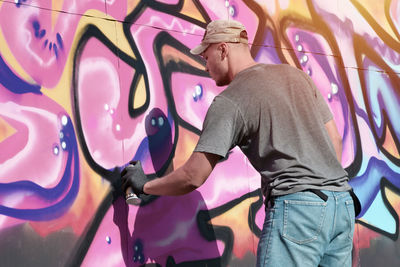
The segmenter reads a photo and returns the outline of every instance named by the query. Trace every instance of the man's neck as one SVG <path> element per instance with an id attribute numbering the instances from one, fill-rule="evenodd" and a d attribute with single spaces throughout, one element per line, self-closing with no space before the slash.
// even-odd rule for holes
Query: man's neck
<path id="1" fill-rule="evenodd" d="M 242 71 L 253 66 L 258 64 L 258 62 L 255 62 L 251 57 L 251 59 L 244 62 L 242 62 L 236 66 L 233 66 L 231 75 L 231 80 L 233 80 L 236 75 Z"/>

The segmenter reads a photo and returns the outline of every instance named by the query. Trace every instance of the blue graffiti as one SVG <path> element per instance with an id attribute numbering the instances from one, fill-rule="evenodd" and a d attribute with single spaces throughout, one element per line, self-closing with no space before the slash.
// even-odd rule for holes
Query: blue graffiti
<path id="1" fill-rule="evenodd" d="M 0 195 L 4 196 L 4 195 L 16 192 L 28 192 L 33 193 L 34 196 L 51 201 L 55 201 L 65 193 L 69 188 L 69 190 L 59 202 L 44 208 L 34 209 L 20 209 L 12 208 L 0 205 L 0 214 L 24 220 L 39 221 L 45 221 L 57 218 L 65 214 L 75 200 L 79 190 L 79 173 L 79 163 L 78 148 L 73 126 L 69 118 L 62 130 L 62 136 L 60 140 L 62 143 L 63 150 L 68 154 L 68 158 L 64 173 L 59 183 L 53 188 L 44 188 L 30 181 L 20 181 L 6 184 L 1 182 L 0 187 Z"/>
<path id="2" fill-rule="evenodd" d="M 21 5 L 21 4 L 26 2 L 28 0 L 15 0 L 15 4 L 18 9 Z"/>
<path id="3" fill-rule="evenodd" d="M 382 178 L 385 178 L 398 188 L 400 187 L 399 173 L 395 172 L 385 161 L 379 160 L 375 157 L 371 157 L 367 163 L 366 169 L 355 177 L 349 182 L 353 188 L 360 201 L 362 206 L 362 210 L 358 217 L 362 217 L 371 205 L 380 190 L 380 183 Z"/>
<path id="4" fill-rule="evenodd" d="M 48 44 L 49 45 L 48 47 L 49 51 L 53 50 L 56 57 L 57 58 L 58 58 L 60 49 L 61 50 L 63 50 L 64 46 L 63 40 L 61 35 L 59 34 L 61 33 L 57 33 L 56 36 L 56 42 L 52 42 L 47 39 L 44 42 L 43 48 L 46 48 Z M 32 25 L 34 32 L 34 34 L 37 39 L 41 39 L 46 35 L 46 31 L 45 29 L 41 29 L 40 23 L 37 19 L 32 21 Z"/>
<path id="5" fill-rule="evenodd" d="M 5 88 L 14 93 L 17 94 L 32 93 L 41 95 L 41 86 L 40 86 L 36 84 L 30 84 L 24 81 L 12 72 L 10 68 L 7 65 L 1 56 L 0 57 L 0 84 L 2 84 Z"/>

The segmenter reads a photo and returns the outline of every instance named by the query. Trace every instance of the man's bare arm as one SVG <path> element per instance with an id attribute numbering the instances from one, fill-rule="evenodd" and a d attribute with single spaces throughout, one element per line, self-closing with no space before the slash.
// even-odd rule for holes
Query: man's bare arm
<path id="1" fill-rule="evenodd" d="M 190 192 L 201 186 L 206 180 L 221 157 L 217 155 L 208 153 L 198 152 L 194 152 L 183 166 L 161 178 L 155 179 L 145 184 L 143 190 L 146 194 L 157 195 L 182 195 Z"/>
<path id="2" fill-rule="evenodd" d="M 338 131 L 337 127 L 334 120 L 332 119 L 326 123 L 325 126 L 325 127 L 332 142 L 337 156 L 338 161 L 341 162 L 342 154 L 342 138 Z"/>

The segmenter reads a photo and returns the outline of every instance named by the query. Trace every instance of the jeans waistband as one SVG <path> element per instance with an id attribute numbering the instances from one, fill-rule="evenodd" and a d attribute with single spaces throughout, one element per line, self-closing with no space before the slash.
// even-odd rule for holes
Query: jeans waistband
<path id="1" fill-rule="evenodd" d="M 320 190 L 318 189 L 306 189 L 299 192 L 311 192 L 313 193 L 319 197 L 325 202 L 328 200 L 328 196 Z M 274 206 L 275 202 L 275 197 L 270 197 L 268 201 L 266 203 L 266 208 L 272 208 Z"/>

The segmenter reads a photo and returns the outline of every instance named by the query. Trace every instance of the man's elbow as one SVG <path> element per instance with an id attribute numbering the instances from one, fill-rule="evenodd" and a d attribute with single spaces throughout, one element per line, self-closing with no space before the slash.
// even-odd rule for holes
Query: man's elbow
<path id="1" fill-rule="evenodd" d="M 202 179 L 195 179 L 191 180 L 190 186 L 194 189 L 192 190 L 194 190 L 198 188 L 204 184 L 205 178 L 204 180 Z"/>
<path id="2" fill-rule="evenodd" d="M 335 136 L 335 142 L 334 140 L 335 145 L 339 148 L 342 148 L 342 144 L 343 140 L 341 136 L 341 134 L 340 136 L 339 134 Z"/>
<path id="3" fill-rule="evenodd" d="M 193 191 L 199 188 L 205 181 L 204 177 L 201 176 L 201 174 L 191 171 L 190 171 L 185 168 L 183 170 L 185 174 L 186 179 L 185 180 L 185 188 L 190 191 Z"/>
<path id="4" fill-rule="evenodd" d="M 337 135 L 332 141 L 333 143 L 337 158 L 339 162 L 341 162 L 342 156 L 342 137 L 339 135 Z"/>
<path id="5" fill-rule="evenodd" d="M 334 120 L 331 120 L 325 124 L 326 129 L 330 139 L 332 143 L 336 149 L 342 147 L 342 136 L 340 135 L 335 123 Z"/>

